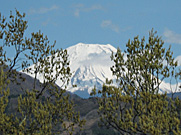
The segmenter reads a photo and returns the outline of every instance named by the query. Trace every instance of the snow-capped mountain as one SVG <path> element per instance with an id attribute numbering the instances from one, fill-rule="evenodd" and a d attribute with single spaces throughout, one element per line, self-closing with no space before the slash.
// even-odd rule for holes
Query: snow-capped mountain
<path id="1" fill-rule="evenodd" d="M 72 88 L 70 84 L 70 87 L 67 89 L 70 91 L 77 94 L 82 97 L 89 97 L 89 95 L 95 85 L 99 90 L 101 88 L 103 83 L 105 82 L 106 78 L 112 79 L 113 78 L 112 73 L 109 68 L 113 65 L 113 63 L 110 58 L 112 51 L 116 53 L 116 48 L 108 44 L 107 45 L 93 44 L 86 44 L 80 43 L 76 45 L 68 48 L 67 49 L 70 60 L 70 66 L 71 70 L 73 73 L 73 75 L 71 79 L 71 84 L 75 84 L 78 86 L 74 88 Z"/>
<path id="2" fill-rule="evenodd" d="M 112 46 L 109 44 L 105 45 L 95 44 L 89 44 L 79 43 L 75 45 L 68 48 L 67 47 L 67 51 L 69 55 L 70 64 L 70 68 L 73 74 L 71 78 L 70 83 L 67 89 L 67 90 L 80 96 L 80 97 L 87 98 L 89 97 L 89 95 L 95 85 L 98 89 L 101 89 L 103 83 L 105 82 L 106 78 L 110 79 L 114 79 L 111 72 L 110 67 L 114 64 L 111 60 L 110 57 L 112 52 L 116 52 L 117 49 Z M 163 82 L 160 87 L 161 91 L 159 92 L 163 92 L 167 91 L 168 94 L 170 91 L 170 85 L 167 83 Z M 41 81 L 39 82 L 43 82 L 42 76 L 39 74 L 37 78 Z M 63 85 L 58 81 L 55 83 L 60 86 Z M 72 85 L 77 85 L 77 87 L 72 87 Z M 172 85 L 173 90 L 174 89 L 175 85 Z M 35 77 L 31 74 L 28 74 L 33 77 Z M 33 66 L 34 65 L 30 66 L 33 67 Z"/>

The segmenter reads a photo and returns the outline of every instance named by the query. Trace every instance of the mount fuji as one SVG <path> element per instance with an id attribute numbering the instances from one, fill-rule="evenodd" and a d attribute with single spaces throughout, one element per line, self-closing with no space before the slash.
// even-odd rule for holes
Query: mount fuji
<path id="1" fill-rule="evenodd" d="M 70 61 L 70 67 L 72 72 L 73 70 L 73 75 L 71 79 L 71 84 L 75 84 L 78 86 L 74 88 L 70 87 L 69 87 L 71 92 L 72 92 L 82 97 L 89 97 L 89 95 L 95 85 L 98 89 L 101 89 L 103 83 L 105 82 L 106 78 L 111 79 L 113 78 L 110 68 L 114 63 L 111 61 L 110 57 L 112 52 L 116 52 L 117 49 L 112 46 L 109 44 L 105 45 L 95 44 L 86 44 L 80 43 L 76 45 L 68 48 L 67 47 L 67 51 L 69 55 Z"/>
<path id="2" fill-rule="evenodd" d="M 75 45 L 68 48 L 67 47 L 67 51 L 69 55 L 70 67 L 72 74 L 69 85 L 68 84 L 67 91 L 76 94 L 83 98 L 87 98 L 90 97 L 90 93 L 94 87 L 95 85 L 97 89 L 101 89 L 102 88 L 102 84 L 105 82 L 106 78 L 111 79 L 115 79 L 115 78 L 112 74 L 110 67 L 114 64 L 113 61 L 111 61 L 110 57 L 113 51 L 113 53 L 115 53 L 117 49 L 112 46 L 109 44 L 105 45 L 97 44 L 89 44 L 79 43 Z M 160 92 L 165 92 L 170 93 L 170 84 L 168 83 L 162 82 L 161 86 L 159 87 L 161 88 Z M 43 82 L 41 75 L 38 75 L 37 77 L 41 83 L 42 82 Z M 57 86 L 61 86 L 60 82 L 56 81 Z M 33 77 L 34 79 L 34 74 L 27 74 Z M 176 87 L 176 85 L 172 85 L 172 89 Z M 77 85 L 77 87 L 72 87 L 72 85 Z M 33 66 L 34 65 L 30 66 L 33 67 Z"/>

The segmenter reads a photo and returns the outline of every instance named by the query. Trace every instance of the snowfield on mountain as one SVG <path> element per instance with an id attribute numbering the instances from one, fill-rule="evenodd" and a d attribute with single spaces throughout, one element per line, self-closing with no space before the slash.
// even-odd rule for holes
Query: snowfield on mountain
<path id="1" fill-rule="evenodd" d="M 97 89 L 101 89 L 102 88 L 102 84 L 105 83 L 106 78 L 115 80 L 115 78 L 112 74 L 110 67 L 114 65 L 114 64 L 113 60 L 112 62 L 110 57 L 113 51 L 115 54 L 117 49 L 112 46 L 109 44 L 105 45 L 97 44 L 89 44 L 79 43 L 75 45 L 68 48 L 67 49 L 69 56 L 70 63 L 70 67 L 72 74 L 69 85 L 68 84 L 67 90 L 78 95 L 83 98 L 87 98 L 90 97 L 90 93 L 94 87 L 95 85 Z M 170 93 L 172 88 L 174 91 L 177 86 L 178 85 L 174 84 L 170 86 L 170 84 L 163 81 L 160 86 L 160 92 L 165 92 Z M 38 74 L 37 78 L 42 82 L 44 81 L 41 74 Z M 62 84 L 58 79 L 55 83 L 59 86 L 63 85 Z M 34 74 L 28 74 L 30 73 L 27 74 L 31 76 L 34 78 Z M 73 87 L 73 85 L 77 85 L 77 87 Z M 29 67 L 33 68 L 33 65 Z"/>

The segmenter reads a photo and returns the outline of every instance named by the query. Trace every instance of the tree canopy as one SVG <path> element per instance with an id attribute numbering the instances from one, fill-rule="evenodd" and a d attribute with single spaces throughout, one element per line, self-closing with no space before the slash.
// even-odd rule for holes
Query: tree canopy
<path id="1" fill-rule="evenodd" d="M 8 19 L 0 14 L 0 40 L 2 41 L 0 47 L 0 92 L 0 133 L 5 134 L 59 134 L 65 132 L 72 134 L 75 126 L 80 128 L 84 125 L 85 121 L 81 119 L 79 113 L 74 111 L 74 104 L 70 99 L 68 94 L 66 94 L 66 87 L 69 82 L 71 74 L 69 66 L 68 55 L 66 50 L 60 49 L 55 50 L 55 42 L 51 45 L 48 37 L 44 35 L 41 31 L 33 32 L 30 37 L 26 37 L 25 33 L 28 27 L 27 23 L 28 23 L 25 19 L 25 15 L 16 10 L 16 14 L 14 16 L 11 11 Z M 18 95 L 18 104 L 14 112 L 10 113 L 7 112 L 6 109 L 9 102 L 9 98 L 14 89 L 9 89 L 8 86 L 9 83 L 13 83 L 16 85 L 21 85 L 26 82 L 26 78 L 23 75 L 23 73 L 17 72 L 16 68 L 20 68 L 24 72 L 30 73 L 34 75 L 34 82 L 31 88 L 25 89 L 22 88 L 22 93 Z M 37 83 L 37 74 L 41 74 L 44 80 L 44 83 Z M 13 58 L 8 55 L 7 48 L 12 49 L 15 53 Z M 60 88 L 54 83 L 58 78 L 62 83 L 62 87 Z M 27 68 L 33 63 L 34 68 Z"/>
<path id="2" fill-rule="evenodd" d="M 176 75 L 175 70 L 177 66 L 177 62 L 174 61 L 173 54 L 170 47 L 166 50 L 164 47 L 164 43 L 162 39 L 155 34 L 157 33 L 152 30 L 149 34 L 149 38 L 147 44 L 144 37 L 140 40 L 137 35 L 132 42 L 130 39 L 126 45 L 127 49 L 123 53 L 118 47 L 116 54 L 112 54 L 111 58 L 114 62 L 114 66 L 111 67 L 111 70 L 114 76 L 116 76 L 116 82 L 113 80 L 107 80 L 102 89 L 97 92 L 102 96 L 97 98 L 99 108 L 98 112 L 100 117 L 101 123 L 99 124 L 112 128 L 116 129 L 119 133 L 124 134 L 153 134 L 157 135 L 164 134 L 181 134 L 181 123 L 180 119 L 181 109 L 180 111 L 181 102 L 178 98 L 172 99 L 167 97 L 167 93 L 163 93 L 163 94 L 159 92 L 161 84 L 165 78 L 169 78 L 171 76 L 175 77 Z M 96 88 L 92 91 L 92 95 L 96 95 Z"/>

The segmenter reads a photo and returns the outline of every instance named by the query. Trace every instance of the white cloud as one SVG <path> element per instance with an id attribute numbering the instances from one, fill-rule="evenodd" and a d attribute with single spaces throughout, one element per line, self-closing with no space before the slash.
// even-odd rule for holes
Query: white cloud
<path id="1" fill-rule="evenodd" d="M 51 11 L 59 9 L 59 7 L 55 5 L 52 6 L 48 8 L 46 7 L 42 7 L 38 9 L 35 9 L 33 8 L 29 10 L 29 14 L 44 14 L 50 11 Z"/>
<path id="2" fill-rule="evenodd" d="M 112 21 L 108 20 L 104 20 L 101 24 L 101 27 L 107 27 L 111 25 L 112 25 Z"/>
<path id="3" fill-rule="evenodd" d="M 53 22 L 51 18 L 48 18 L 40 24 L 42 24 L 42 26 L 46 26 L 50 24 L 51 26 L 54 25 L 52 26 L 57 26 L 58 25 L 54 20 Z"/>
<path id="4" fill-rule="evenodd" d="M 165 41 L 168 43 L 172 43 L 181 44 L 181 34 L 178 34 L 168 29 L 165 29 L 164 33 L 163 34 L 166 39 Z"/>
<path id="5" fill-rule="evenodd" d="M 80 15 L 80 10 L 78 9 L 77 8 L 74 12 L 74 16 L 79 17 Z"/>
<path id="6" fill-rule="evenodd" d="M 134 27 L 130 26 L 128 26 L 126 27 L 121 29 L 122 32 L 125 32 L 130 30 Z"/>
<path id="7" fill-rule="evenodd" d="M 81 12 L 90 12 L 96 10 L 103 10 L 103 7 L 100 5 L 93 5 L 89 7 L 85 7 L 85 5 L 83 4 L 77 4 L 73 6 L 75 8 L 74 12 L 74 16 L 79 17 Z"/>
<path id="8" fill-rule="evenodd" d="M 108 28 L 117 33 L 119 33 L 120 29 L 118 25 L 113 24 L 111 20 L 104 20 L 103 22 L 102 20 L 101 27 L 104 28 Z"/>

